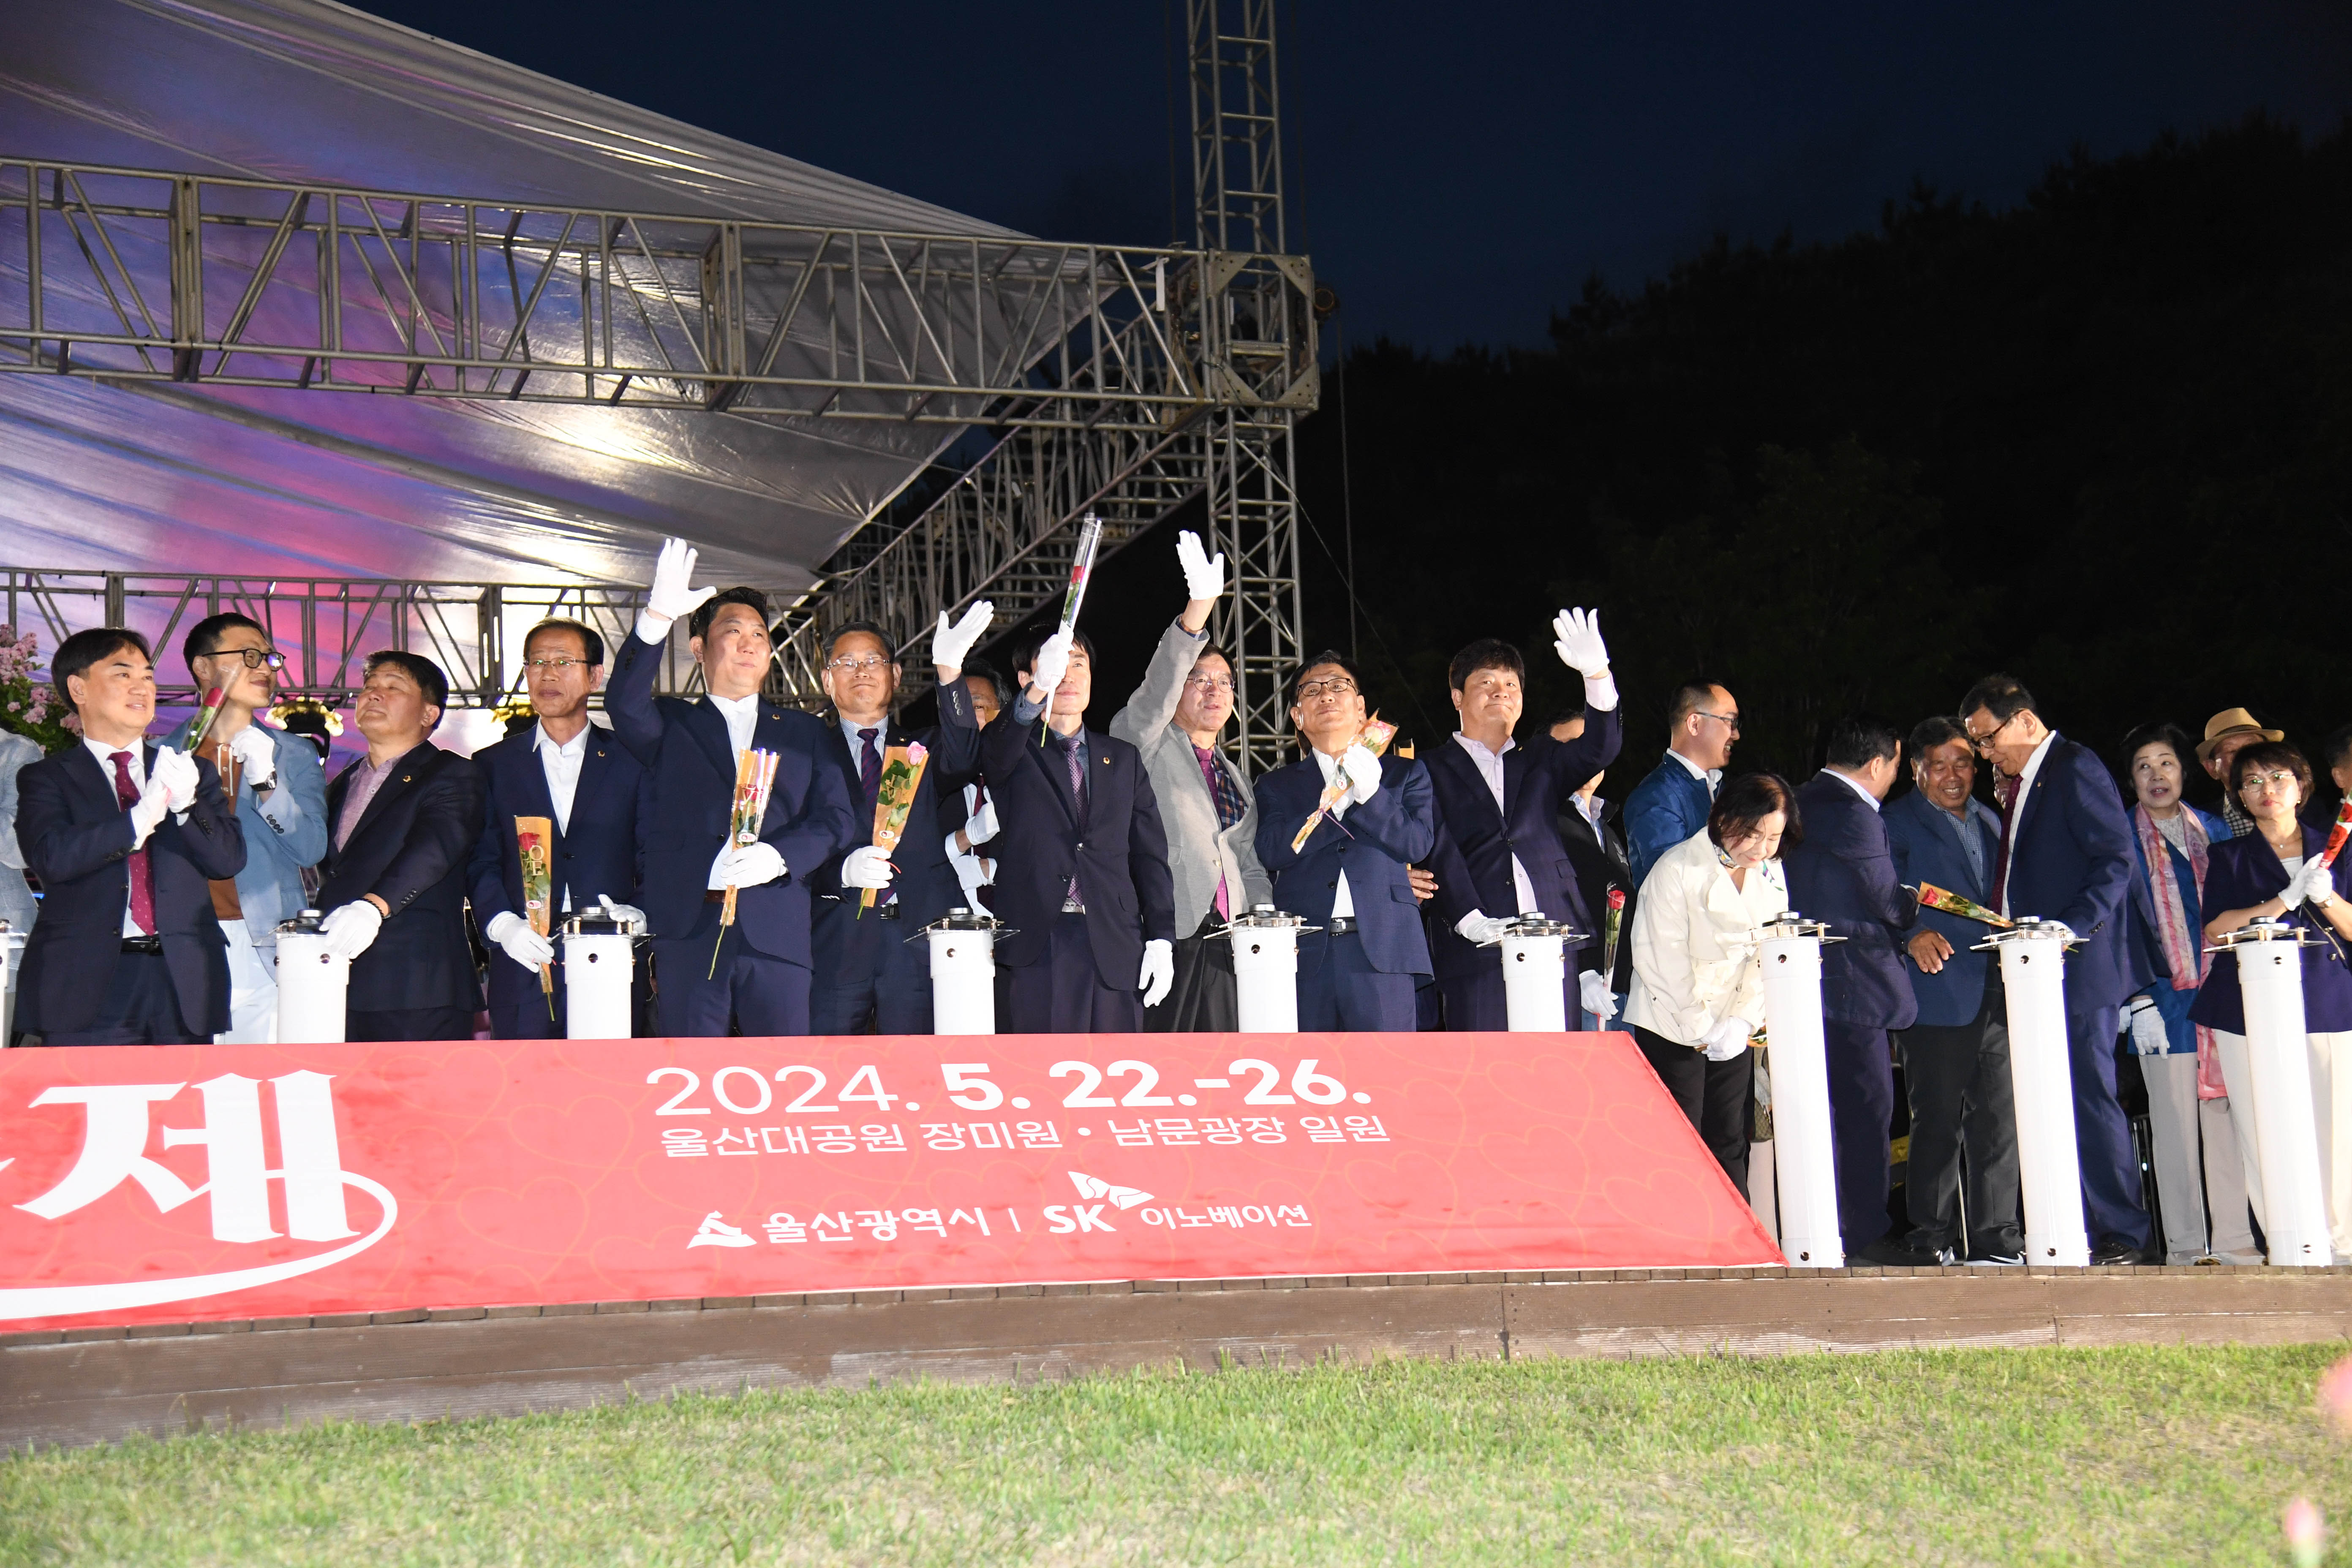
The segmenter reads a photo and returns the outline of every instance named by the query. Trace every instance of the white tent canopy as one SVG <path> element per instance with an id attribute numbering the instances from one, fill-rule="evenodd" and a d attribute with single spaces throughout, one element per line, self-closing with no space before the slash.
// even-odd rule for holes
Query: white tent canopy
<path id="1" fill-rule="evenodd" d="M 955 435 L 952 426 L 751 418 L 741 415 L 0 375 L 0 565 L 477 582 L 642 581 L 660 537 L 676 532 L 702 546 L 707 575 L 793 590 Z M 21 10 L 0 60 L 0 156 L 688 216 L 980 236 L 1012 233 L 667 120 L 321 0 L 79 0 Z"/>

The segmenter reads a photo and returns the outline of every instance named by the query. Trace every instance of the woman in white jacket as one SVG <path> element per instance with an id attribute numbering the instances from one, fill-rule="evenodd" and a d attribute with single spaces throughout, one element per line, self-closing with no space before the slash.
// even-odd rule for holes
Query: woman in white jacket
<path id="1" fill-rule="evenodd" d="M 1750 773 L 1727 782 L 1712 805 L 1706 828 L 1660 857 L 1640 889 L 1633 935 L 1633 974 L 1626 1017 L 1638 1046 L 1736 1186 L 1746 1192 L 1754 1063 L 1748 1040 L 1764 1017 L 1758 954 L 1763 924 L 1790 907 L 1780 857 L 1802 839 L 1794 794 L 1778 775 Z"/>

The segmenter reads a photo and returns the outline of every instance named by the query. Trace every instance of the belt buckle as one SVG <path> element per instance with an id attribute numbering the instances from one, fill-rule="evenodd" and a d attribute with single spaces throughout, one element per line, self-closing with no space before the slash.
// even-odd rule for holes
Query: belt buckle
<path id="1" fill-rule="evenodd" d="M 1060 912 L 1064 914 L 1082 914 L 1086 912 L 1086 906 L 1080 901 L 1066 900 Z"/>

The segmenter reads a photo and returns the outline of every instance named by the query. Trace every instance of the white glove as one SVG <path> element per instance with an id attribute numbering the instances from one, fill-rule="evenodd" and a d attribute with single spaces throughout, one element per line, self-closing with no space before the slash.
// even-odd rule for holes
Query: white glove
<path id="1" fill-rule="evenodd" d="M 2162 1016 L 2152 1001 L 2142 1000 L 2129 1013 L 2128 1026 L 2135 1054 L 2141 1056 L 2158 1056 L 2169 1051 L 2169 1038 Z"/>
<path id="2" fill-rule="evenodd" d="M 1213 558 L 1206 554 L 1198 536 L 1190 531 L 1182 531 L 1178 535 L 1177 552 L 1186 581 L 1189 599 L 1194 601 L 1214 600 L 1223 595 L 1226 584 L 1224 557 L 1221 552 Z"/>
<path id="3" fill-rule="evenodd" d="M 1354 804 L 1367 803 L 1380 789 L 1381 783 L 1381 760 L 1368 748 L 1359 743 L 1350 745 L 1342 755 L 1341 766 L 1349 780 L 1348 799 Z"/>
<path id="4" fill-rule="evenodd" d="M 1617 1003 L 1606 976 L 1597 971 L 1586 971 L 1580 975 L 1580 996 L 1584 1009 L 1604 1026 L 1613 1018 L 1617 1010 Z"/>
<path id="5" fill-rule="evenodd" d="M 1609 656 L 1598 625 L 1598 610 L 1561 609 L 1551 625 L 1556 636 L 1554 648 L 1562 664 L 1589 678 L 1609 668 Z"/>
<path id="6" fill-rule="evenodd" d="M 993 612 L 992 601 L 982 600 L 973 604 L 961 619 L 951 624 L 946 612 L 941 611 L 933 638 L 932 657 L 935 666 L 961 671 L 973 648 L 991 623 Z"/>
<path id="7" fill-rule="evenodd" d="M 2285 908 L 2291 910 L 2307 900 L 2316 907 L 2325 905 L 2335 897 L 2332 882 L 2332 868 L 2320 863 L 2316 856 L 2307 859 L 2281 897 Z"/>
<path id="8" fill-rule="evenodd" d="M 1172 944 L 1167 939 L 1155 939 L 1146 942 L 1138 986 L 1143 993 L 1143 1005 L 1148 1008 L 1157 1005 L 1167 997 L 1173 983 Z"/>
<path id="9" fill-rule="evenodd" d="M 841 880 L 845 887 L 879 889 L 887 888 L 896 873 L 888 859 L 888 851 L 879 847 L 868 845 L 851 851 L 845 859 L 841 871 Z"/>
<path id="10" fill-rule="evenodd" d="M 383 917 L 373 903 L 362 899 L 340 906 L 327 914 L 321 924 L 320 932 L 331 953 L 347 960 L 355 959 L 369 948 L 379 934 Z"/>
<path id="11" fill-rule="evenodd" d="M 257 791 L 268 786 L 274 778 L 276 763 L 276 747 L 258 724 L 249 724 L 228 743 L 228 750 L 239 764 L 244 781 Z"/>
<path id="12" fill-rule="evenodd" d="M 162 789 L 168 810 L 183 813 L 191 808 L 194 803 L 200 774 L 194 761 L 185 754 L 169 747 L 160 748 L 149 775 L 149 786 Z"/>
<path id="13" fill-rule="evenodd" d="M 787 868 L 779 851 L 763 840 L 740 848 L 730 844 L 714 859 L 707 887 L 711 889 L 721 889 L 731 886 L 739 889 L 761 885 L 787 875 Z"/>
<path id="14" fill-rule="evenodd" d="M 607 917 L 618 922 L 633 923 L 642 931 L 649 927 L 650 922 L 644 910 L 636 906 L 615 902 L 607 896 L 600 894 L 598 902 Z"/>
<path id="15" fill-rule="evenodd" d="M 689 615 L 717 593 L 715 586 L 696 589 L 690 585 L 698 557 L 697 550 L 679 538 L 666 539 L 658 555 L 646 608 L 641 612 L 637 632 L 648 643 L 666 639 L 672 623 Z"/>
<path id="16" fill-rule="evenodd" d="M 1066 670 L 1074 640 L 1073 634 L 1057 632 L 1040 647 L 1034 658 L 1029 685 L 1030 689 L 1045 691 L 1048 706 Z"/>
<path id="17" fill-rule="evenodd" d="M 1508 931 L 1512 922 L 1508 919 L 1486 916 L 1475 910 L 1456 922 L 1454 929 L 1459 935 L 1475 945 L 1485 946 L 1499 942 Z"/>
<path id="18" fill-rule="evenodd" d="M 483 934 L 489 942 L 502 949 L 512 961 L 534 973 L 553 959 L 555 949 L 550 938 L 541 934 L 521 916 L 509 910 L 499 912 L 487 925 Z"/>
<path id="19" fill-rule="evenodd" d="M 1748 1047 L 1752 1026 L 1744 1019 L 1732 1016 L 1722 1019 L 1709 1028 L 1702 1037 L 1701 1045 L 1708 1062 L 1721 1062 L 1732 1059 Z"/>
<path id="20" fill-rule="evenodd" d="M 165 753 L 159 753 L 159 767 L 151 770 L 139 798 L 129 810 L 134 835 L 133 849 L 142 848 L 169 811 L 169 785 L 161 773 L 160 760 Z"/>

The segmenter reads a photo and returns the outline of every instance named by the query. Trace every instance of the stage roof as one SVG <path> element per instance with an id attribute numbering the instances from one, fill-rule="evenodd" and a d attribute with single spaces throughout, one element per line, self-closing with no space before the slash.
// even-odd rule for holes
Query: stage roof
<path id="1" fill-rule="evenodd" d="M 474 582 L 643 581 L 661 536 L 676 532 L 702 546 L 705 575 L 792 590 L 956 434 L 938 426 L 752 419 L 737 415 L 482 402 L 0 375 L 0 565 Z M 0 155 L 582 206 L 961 235 L 1013 232 L 710 134 L 321 0 L 76 0 L 19 10 L 0 61 Z"/>

